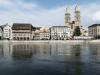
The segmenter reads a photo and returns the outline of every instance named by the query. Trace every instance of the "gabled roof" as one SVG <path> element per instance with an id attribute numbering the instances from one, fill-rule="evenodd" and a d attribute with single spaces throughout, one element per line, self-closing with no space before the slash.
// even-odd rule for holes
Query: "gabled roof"
<path id="1" fill-rule="evenodd" d="M 3 24 L 5 25 L 1 25 L 0 28 L 3 30 L 4 27 L 9 26 L 8 24 Z"/>

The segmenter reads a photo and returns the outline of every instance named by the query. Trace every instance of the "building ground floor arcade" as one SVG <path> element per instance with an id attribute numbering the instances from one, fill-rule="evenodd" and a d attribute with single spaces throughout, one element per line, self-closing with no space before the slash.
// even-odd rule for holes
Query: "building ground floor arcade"
<path id="1" fill-rule="evenodd" d="M 34 37 L 35 36 L 30 33 L 13 33 L 13 40 L 32 40 Z"/>

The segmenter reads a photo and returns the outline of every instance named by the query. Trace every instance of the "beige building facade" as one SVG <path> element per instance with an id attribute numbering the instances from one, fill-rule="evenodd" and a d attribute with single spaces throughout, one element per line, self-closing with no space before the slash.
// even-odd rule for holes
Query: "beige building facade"
<path id="1" fill-rule="evenodd" d="M 35 28 L 30 24 L 26 24 L 18 23 L 14 23 L 12 27 L 13 40 L 32 40 L 34 37 L 35 36 L 34 33 Z"/>
<path id="2" fill-rule="evenodd" d="M 50 40 L 50 33 L 49 28 L 41 28 L 35 31 L 35 35 L 34 40 Z"/>
<path id="3" fill-rule="evenodd" d="M 49 28 L 41 28 L 40 31 L 40 40 L 49 40 L 50 38 L 50 33 Z"/>
<path id="4" fill-rule="evenodd" d="M 35 33 L 34 40 L 39 40 L 40 38 L 40 30 L 36 30 Z"/>

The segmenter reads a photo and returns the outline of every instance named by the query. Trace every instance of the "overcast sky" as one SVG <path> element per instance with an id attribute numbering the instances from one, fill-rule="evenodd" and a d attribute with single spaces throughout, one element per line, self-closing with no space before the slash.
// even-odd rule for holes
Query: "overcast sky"
<path id="1" fill-rule="evenodd" d="M 11 24 L 14 23 L 24 23 L 22 22 L 27 23 L 32 23 L 34 27 L 35 26 L 44 26 L 48 27 L 46 26 L 60 25 L 64 25 L 64 18 L 65 8 L 68 7 L 70 8 L 69 12 L 70 11 L 72 15 L 73 18 L 74 16 L 74 9 L 77 3 L 80 4 L 81 10 L 81 19 L 82 23 L 81 24 L 85 27 L 87 27 L 92 24 L 99 23 L 100 23 L 100 0 L 0 0 L 0 23 L 1 25 L 7 23 Z M 74 19 L 75 18 L 71 19 L 74 20 Z"/>

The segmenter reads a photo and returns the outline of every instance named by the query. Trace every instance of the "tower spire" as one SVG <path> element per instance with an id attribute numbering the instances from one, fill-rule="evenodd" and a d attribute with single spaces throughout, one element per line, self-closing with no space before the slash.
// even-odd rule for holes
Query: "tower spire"
<path id="1" fill-rule="evenodd" d="M 69 13 L 69 8 L 67 6 L 66 10 L 66 13 Z"/>
<path id="2" fill-rule="evenodd" d="M 76 26 L 81 26 L 80 23 L 81 25 L 81 21 L 80 17 L 81 19 L 80 12 L 80 8 L 78 0 L 77 1 L 77 3 L 75 7 L 75 20 Z"/>
<path id="3" fill-rule="evenodd" d="M 78 11 L 80 11 L 80 9 L 79 0 L 76 0 L 76 4 L 75 9 L 76 13 Z"/>
<path id="4" fill-rule="evenodd" d="M 80 12 L 80 6 L 78 5 L 76 5 L 75 10 L 75 12 Z"/>

